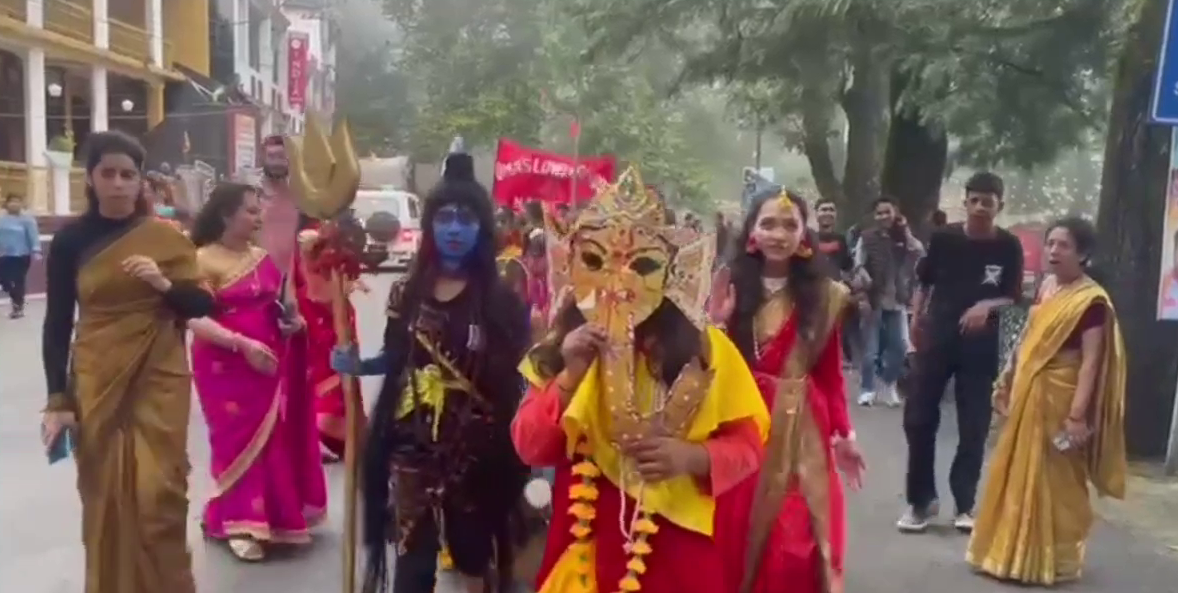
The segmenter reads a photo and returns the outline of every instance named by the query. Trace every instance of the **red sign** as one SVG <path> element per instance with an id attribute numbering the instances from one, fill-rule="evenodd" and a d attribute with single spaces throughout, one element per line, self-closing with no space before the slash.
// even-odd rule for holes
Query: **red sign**
<path id="1" fill-rule="evenodd" d="M 616 165 L 615 158 L 611 155 L 583 157 L 575 161 L 572 157 L 522 146 L 509 140 L 501 139 L 499 143 L 494 172 L 493 197 L 497 203 L 517 208 L 524 202 L 534 200 L 554 204 L 567 204 L 573 201 L 573 180 L 574 168 L 577 172 L 576 201 L 588 200 L 598 189 L 613 181 Z"/>
<path id="2" fill-rule="evenodd" d="M 1043 252 L 1045 227 L 1040 224 L 1019 224 L 1007 229 L 1018 238 L 1023 250 L 1024 272 L 1038 274 L 1043 273 Z"/>
<path id="3" fill-rule="evenodd" d="M 308 47 L 309 37 L 306 33 L 290 32 L 288 36 L 288 84 L 287 91 L 288 103 L 291 108 L 303 112 L 306 106 L 306 91 L 308 72 Z"/>

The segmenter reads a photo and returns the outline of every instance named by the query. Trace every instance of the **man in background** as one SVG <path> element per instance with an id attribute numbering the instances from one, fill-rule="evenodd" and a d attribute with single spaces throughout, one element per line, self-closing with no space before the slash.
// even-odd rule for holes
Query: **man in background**
<path id="1" fill-rule="evenodd" d="M 41 258 L 41 250 L 38 226 L 35 217 L 24 212 L 24 200 L 20 195 L 10 194 L 4 200 L 4 210 L 0 215 L 0 290 L 8 294 L 12 304 L 9 316 L 13 320 L 24 316 L 26 289 L 26 279 L 32 260 Z"/>
<path id="2" fill-rule="evenodd" d="M 836 204 L 831 199 L 823 198 L 815 202 L 814 209 L 817 226 L 818 249 L 824 256 L 829 266 L 829 272 L 832 279 L 852 285 L 853 257 L 845 236 L 837 231 L 838 211 Z M 852 365 L 860 358 L 862 351 L 862 336 L 859 330 L 859 321 L 856 307 L 851 307 L 843 317 L 842 342 L 844 365 Z"/>
<path id="3" fill-rule="evenodd" d="M 903 371 L 907 345 L 905 330 L 907 323 L 907 305 L 911 296 L 917 259 L 923 255 L 923 246 L 912 234 L 904 218 L 899 215 L 897 203 L 892 198 L 884 196 L 874 200 L 872 207 L 874 224 L 863 230 L 855 249 L 855 267 L 871 280 L 867 291 L 867 306 L 861 309 L 863 316 L 860 327 L 864 335 L 865 350 L 860 370 L 860 389 L 859 404 L 865 406 L 873 405 L 879 395 L 890 407 L 898 407 L 901 403 L 895 386 Z M 877 394 L 875 381 L 877 376 L 881 383 Z"/>

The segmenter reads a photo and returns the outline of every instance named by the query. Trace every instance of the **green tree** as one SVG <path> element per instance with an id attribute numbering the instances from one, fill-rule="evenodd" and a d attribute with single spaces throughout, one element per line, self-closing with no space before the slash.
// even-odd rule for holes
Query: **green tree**
<path id="1" fill-rule="evenodd" d="M 384 17 L 379 6 L 370 0 L 348 0 L 339 6 L 340 27 L 348 33 L 342 37 L 337 51 L 336 109 L 339 115 L 348 118 L 359 153 L 387 156 L 403 151 L 408 147 L 409 132 L 413 127 L 416 111 L 409 95 L 409 79 L 396 63 L 396 45 L 399 33 L 394 25 Z"/>
<path id="2" fill-rule="evenodd" d="M 1165 218 L 1171 129 L 1149 123 L 1148 115 L 1166 11 L 1166 0 L 1142 0 L 1126 4 L 1131 8 L 1125 21 L 1131 24 L 1120 41 L 1106 135 L 1098 220 L 1101 246 L 1098 262 L 1107 275 L 1105 284 L 1115 302 L 1126 345 L 1128 361 L 1126 427 L 1127 443 L 1132 454 L 1154 457 L 1164 455 L 1174 398 L 1174 386 L 1178 371 L 1178 338 L 1171 328 L 1155 320 L 1159 271 L 1162 259 L 1162 222 Z"/>
<path id="3" fill-rule="evenodd" d="M 461 135 L 473 145 L 488 146 L 504 135 L 525 142 L 536 142 L 544 115 L 539 104 L 543 81 L 536 76 L 537 54 L 541 44 L 542 22 L 533 2 L 522 0 L 488 0 L 481 2 L 462 0 L 384 0 L 385 11 L 405 34 L 400 45 L 399 65 L 413 81 L 413 93 L 418 112 L 410 141 L 411 154 L 417 159 L 433 160 L 443 153 L 455 135 Z"/>
<path id="4" fill-rule="evenodd" d="M 760 2 L 749 0 L 579 0 L 580 13 L 591 29 L 599 32 L 595 48 L 628 48 L 651 37 L 672 39 L 685 55 L 685 75 L 688 79 L 737 83 L 777 81 L 796 89 L 797 101 L 782 100 L 785 115 L 798 118 L 816 183 L 825 196 L 839 199 L 840 188 L 851 206 L 860 205 L 882 190 L 898 196 L 910 218 L 919 219 L 936 204 L 947 168 L 949 136 L 958 140 L 960 162 L 980 167 L 1005 163 L 1028 167 L 1048 162 L 1062 149 L 1074 145 L 1084 128 L 1098 123 L 1090 100 L 1092 75 L 1105 63 L 1101 48 L 1109 30 L 1107 3 L 1097 0 L 1067 0 L 1063 3 L 1025 0 L 1011 2 L 928 0 L 803 0 Z M 845 164 L 840 177 L 834 179 L 829 139 L 840 121 L 833 109 L 839 109 L 846 126 Z"/>

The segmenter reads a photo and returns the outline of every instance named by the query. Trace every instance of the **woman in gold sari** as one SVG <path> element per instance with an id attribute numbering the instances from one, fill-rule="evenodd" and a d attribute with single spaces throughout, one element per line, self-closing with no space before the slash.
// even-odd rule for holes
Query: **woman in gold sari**
<path id="1" fill-rule="evenodd" d="M 1126 466 L 1123 429 L 1125 377 L 1125 352 L 1114 309 L 1106 292 L 1084 270 L 1095 243 L 1095 232 L 1090 222 L 1069 217 L 1050 226 L 1045 244 L 1051 275 L 1043 283 L 1018 348 L 995 386 L 995 408 L 1007 418 L 992 458 L 978 515 L 967 553 L 967 563 L 992 577 L 1032 585 L 1051 585 L 1079 578 L 1087 539 L 1093 519 L 1087 484 L 1091 482 L 1100 496 L 1124 497 Z"/>
<path id="2" fill-rule="evenodd" d="M 86 556 L 85 593 L 193 593 L 194 587 L 186 541 L 188 460 L 187 453 L 191 379 L 185 342 L 185 320 L 211 314 L 215 302 L 200 282 L 194 245 L 173 226 L 150 215 L 142 197 L 141 171 L 145 152 L 136 141 L 117 131 L 91 134 L 86 164 L 88 212 L 54 236 L 47 265 L 47 311 L 43 331 L 43 356 L 49 394 L 42 430 L 45 445 L 52 448 L 66 427 L 77 431 L 76 454 Z"/>

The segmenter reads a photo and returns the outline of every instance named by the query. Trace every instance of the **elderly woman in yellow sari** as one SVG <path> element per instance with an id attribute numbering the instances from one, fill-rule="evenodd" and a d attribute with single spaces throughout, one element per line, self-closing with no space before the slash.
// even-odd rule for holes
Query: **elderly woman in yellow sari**
<path id="1" fill-rule="evenodd" d="M 967 562 L 981 572 L 997 578 L 1032 585 L 1051 585 L 1077 579 L 1081 573 L 1086 540 L 1094 518 L 1087 485 L 1090 481 L 1099 495 L 1122 498 L 1125 490 L 1126 462 L 1123 429 L 1125 378 L 1125 353 L 1116 315 L 1107 293 L 1084 270 L 1096 242 L 1093 225 L 1080 218 L 1067 218 L 1049 226 L 1045 250 L 1051 275 L 1045 280 L 1028 319 L 1021 342 L 995 386 L 995 408 L 1007 418 L 993 454 L 983 496 L 967 554 Z"/>
<path id="2" fill-rule="evenodd" d="M 47 309 L 43 332 L 43 356 L 49 395 L 41 429 L 45 446 L 56 450 L 66 430 L 76 431 L 77 485 L 82 505 L 82 534 L 86 563 L 85 593 L 194 593 L 187 541 L 187 433 L 191 403 L 191 379 L 185 342 L 185 321 L 212 313 L 215 301 L 200 281 L 194 245 L 173 226 L 150 215 L 142 196 L 141 172 L 145 152 L 135 140 L 116 131 L 91 134 L 86 164 L 88 212 L 53 236 L 47 263 Z"/>

